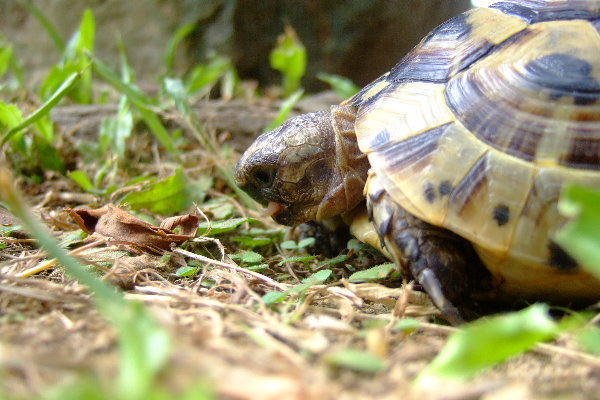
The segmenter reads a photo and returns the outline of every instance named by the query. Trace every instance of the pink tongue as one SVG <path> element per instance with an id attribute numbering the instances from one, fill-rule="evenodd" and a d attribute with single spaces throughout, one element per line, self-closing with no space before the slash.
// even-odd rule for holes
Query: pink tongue
<path id="1" fill-rule="evenodd" d="M 278 203 L 272 201 L 270 202 L 269 202 L 267 207 L 266 207 L 263 212 L 265 214 L 263 215 L 268 217 L 276 214 L 282 209 L 282 205 Z"/>

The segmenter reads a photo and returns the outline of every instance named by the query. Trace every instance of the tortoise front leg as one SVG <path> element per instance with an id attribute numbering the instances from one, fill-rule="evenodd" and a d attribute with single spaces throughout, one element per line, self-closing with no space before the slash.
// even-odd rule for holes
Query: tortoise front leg
<path id="1" fill-rule="evenodd" d="M 481 283 L 489 281 L 490 277 L 469 242 L 463 238 L 449 231 L 422 221 L 406 211 L 394 201 L 381 185 L 376 175 L 371 174 L 367 186 L 367 207 L 370 219 L 374 225 L 379 238 L 380 246 L 384 247 L 404 273 L 413 277 L 426 291 L 447 320 L 455 325 L 463 323 L 465 319 L 471 319 L 475 302 L 471 296 L 475 288 L 481 287 Z"/>

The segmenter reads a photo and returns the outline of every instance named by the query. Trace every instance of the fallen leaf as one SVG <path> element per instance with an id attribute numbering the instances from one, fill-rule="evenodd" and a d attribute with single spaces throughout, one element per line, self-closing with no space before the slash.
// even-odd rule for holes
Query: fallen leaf
<path id="1" fill-rule="evenodd" d="M 94 210 L 75 209 L 66 209 L 70 216 L 75 220 L 82 230 L 91 235 L 99 235 L 113 242 L 123 243 L 142 250 L 153 253 L 160 253 L 160 251 L 169 249 L 172 243 L 181 243 L 194 237 L 198 226 L 198 217 L 190 214 L 180 216 L 170 217 L 164 220 L 159 227 L 154 226 L 111 204 Z M 179 233 L 174 232 L 175 228 L 179 228 Z"/>

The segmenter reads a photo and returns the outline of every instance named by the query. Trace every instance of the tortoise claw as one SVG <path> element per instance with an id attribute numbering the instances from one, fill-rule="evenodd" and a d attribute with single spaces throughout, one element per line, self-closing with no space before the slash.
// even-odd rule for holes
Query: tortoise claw
<path id="1" fill-rule="evenodd" d="M 425 290 L 429 295 L 434 303 L 439 309 L 445 319 L 453 325 L 460 325 L 465 323 L 465 321 L 458 310 L 443 293 L 440 281 L 437 278 L 434 272 L 430 269 L 426 268 L 419 273 L 415 278 L 419 284 L 421 284 Z"/>

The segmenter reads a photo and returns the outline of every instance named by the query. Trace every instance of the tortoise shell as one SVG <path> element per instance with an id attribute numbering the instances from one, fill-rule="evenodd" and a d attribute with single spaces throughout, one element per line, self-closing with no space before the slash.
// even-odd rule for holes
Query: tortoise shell
<path id="1" fill-rule="evenodd" d="M 559 292 L 561 297 L 600 297 L 600 284 L 576 265 L 575 261 L 552 241 L 552 234 L 565 222 L 557 210 L 557 201 L 562 187 L 567 183 L 576 183 L 600 189 L 600 1 L 567 1 L 546 2 L 536 1 L 502 1 L 487 8 L 473 9 L 450 20 L 435 29 L 396 66 L 343 104 L 358 107 L 355 127 L 360 150 L 367 154 L 371 167 L 389 194 L 410 213 L 434 225 L 445 227 L 471 241 L 485 264 L 496 278 L 506 283 L 505 291 L 547 297 Z"/>

